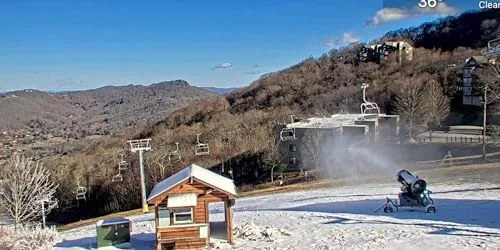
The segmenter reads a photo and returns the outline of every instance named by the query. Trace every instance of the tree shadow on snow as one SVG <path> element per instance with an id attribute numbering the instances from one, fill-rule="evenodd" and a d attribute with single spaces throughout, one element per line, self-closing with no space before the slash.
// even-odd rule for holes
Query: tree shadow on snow
<path id="1" fill-rule="evenodd" d="M 400 208 L 392 213 L 385 213 L 382 211 L 375 213 L 376 209 L 384 204 L 385 200 L 377 199 L 375 200 L 347 201 L 312 204 L 282 209 L 271 209 L 271 211 L 292 211 L 315 212 L 341 214 L 352 214 L 387 217 L 390 217 L 403 220 L 408 219 L 421 221 L 402 222 L 372 219 L 357 219 L 345 218 L 340 215 L 330 216 L 321 216 L 326 219 L 332 219 L 324 224 L 350 224 L 361 223 L 411 225 L 417 226 L 430 227 L 436 230 L 430 233 L 435 234 L 457 235 L 486 236 L 500 237 L 500 233 L 489 232 L 478 230 L 461 228 L 460 226 L 464 225 L 469 226 L 478 226 L 487 228 L 500 229 L 500 200 L 470 200 L 448 199 L 434 199 L 434 203 L 437 208 L 437 213 L 426 213 L 424 208 Z M 455 223 L 463 225 L 455 225 L 448 223 Z"/>
<path id="2" fill-rule="evenodd" d="M 330 220 L 322 224 L 367 224 L 380 225 L 384 224 L 399 225 L 403 225 L 423 227 L 433 228 L 433 231 L 428 234 L 438 234 L 449 235 L 462 236 L 479 237 L 483 236 L 490 237 L 500 237 L 499 233 L 478 230 L 465 228 L 455 227 L 449 224 L 445 224 L 437 222 L 435 223 L 405 223 L 392 221 L 388 221 L 368 219 L 360 219 L 346 218 L 338 216 L 328 216 L 324 218 Z"/>
<path id="3" fill-rule="evenodd" d="M 337 198 L 356 197 L 373 197 L 380 196 L 393 195 L 397 195 L 397 193 L 391 194 L 383 193 L 379 193 L 381 194 L 353 194 L 335 195 L 317 196 L 304 198 L 298 199 L 293 200 L 293 202 L 302 202 L 312 200 L 322 199 L 329 198 Z"/>
<path id="4" fill-rule="evenodd" d="M 366 194 L 349 194 L 337 195 L 317 196 L 298 199 L 292 200 L 295 202 L 301 202 L 311 200 L 321 199 L 328 198 L 335 198 L 356 197 L 371 197 L 386 196 L 388 195 L 393 196 L 397 196 L 399 192 L 395 193 L 388 193 Z M 492 187 L 490 188 L 476 188 L 460 189 L 444 191 L 434 191 L 431 193 L 436 194 L 457 193 L 461 193 L 471 191 L 485 191 L 500 190 L 500 187 Z"/>
<path id="5" fill-rule="evenodd" d="M 131 244 L 128 245 L 126 244 L 122 246 L 113 247 L 112 249 L 126 249 L 143 250 L 147 250 L 154 249 L 155 245 L 155 237 L 154 233 L 143 233 L 139 234 L 135 234 L 131 235 Z M 70 240 L 66 240 L 56 245 L 55 249 L 97 249 L 96 237 L 87 237 L 78 239 Z"/>
<path id="6" fill-rule="evenodd" d="M 56 249 L 69 249 L 78 248 L 89 249 L 96 248 L 96 238 L 94 237 L 84 237 L 86 238 L 82 238 L 70 240 L 65 240 L 61 242 L 56 245 Z"/>

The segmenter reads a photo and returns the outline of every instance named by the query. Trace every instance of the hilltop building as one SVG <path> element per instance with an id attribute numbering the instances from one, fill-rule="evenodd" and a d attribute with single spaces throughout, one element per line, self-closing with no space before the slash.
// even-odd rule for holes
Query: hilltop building
<path id="1" fill-rule="evenodd" d="M 376 44 L 363 46 L 360 51 L 358 55 L 358 60 L 361 62 L 374 62 L 379 63 L 387 58 L 386 57 L 392 54 L 396 54 L 398 62 L 409 61 L 413 60 L 413 46 L 405 41 L 394 41 L 390 42 L 385 42 L 381 44 Z"/>
<path id="2" fill-rule="evenodd" d="M 479 67 L 483 64 L 495 64 L 496 60 L 493 58 L 488 58 L 484 56 L 472 56 L 474 57 L 469 57 L 465 60 L 465 64 L 463 68 L 463 76 L 462 95 L 463 105 L 470 105 L 481 106 L 483 91 L 483 89 L 475 83 L 473 75 L 474 70 Z"/>

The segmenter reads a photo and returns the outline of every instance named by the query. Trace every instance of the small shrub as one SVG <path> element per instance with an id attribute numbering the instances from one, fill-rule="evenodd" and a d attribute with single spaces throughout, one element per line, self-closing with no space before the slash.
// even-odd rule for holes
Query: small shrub
<path id="1" fill-rule="evenodd" d="M 48 228 L 44 229 L 39 226 L 34 227 L 22 226 L 15 230 L 12 228 L 0 227 L 0 249 L 5 250 L 22 250 L 26 249 L 41 250 L 48 250 L 53 248 L 61 239 L 56 229 L 54 228 Z"/>

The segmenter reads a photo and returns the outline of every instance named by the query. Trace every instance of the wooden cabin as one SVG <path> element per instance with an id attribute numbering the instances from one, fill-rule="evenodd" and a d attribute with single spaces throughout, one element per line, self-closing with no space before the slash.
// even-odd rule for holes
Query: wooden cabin
<path id="1" fill-rule="evenodd" d="M 237 194 L 233 180 L 224 177 L 202 167 L 193 164 L 155 185 L 148 198 L 148 203 L 154 205 L 155 211 L 156 235 L 156 249 L 198 249 L 206 247 L 210 243 L 211 233 L 218 233 L 218 236 L 222 235 L 223 240 L 233 243 L 232 230 L 232 206 L 234 205 Z M 224 208 L 224 221 L 216 223 L 210 221 L 209 209 L 210 205 L 215 203 Z M 221 233 L 221 230 L 226 231 Z"/>

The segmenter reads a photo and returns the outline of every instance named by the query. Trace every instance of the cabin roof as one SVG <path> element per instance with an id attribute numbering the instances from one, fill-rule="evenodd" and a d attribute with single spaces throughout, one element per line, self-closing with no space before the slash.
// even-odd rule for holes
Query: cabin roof
<path id="1" fill-rule="evenodd" d="M 163 193 L 169 190 L 188 179 L 193 177 L 224 192 L 234 195 L 237 195 L 235 186 L 233 180 L 227 178 L 195 164 L 192 164 L 187 167 L 166 179 L 156 184 L 150 194 L 147 200 L 148 202 L 152 200 Z"/>
<path id="2" fill-rule="evenodd" d="M 488 63 L 488 58 L 484 56 L 472 56 L 467 58 L 466 58 L 465 62 L 466 66 L 473 65 L 480 63 Z"/>
<path id="3" fill-rule="evenodd" d="M 97 226 L 112 225 L 127 223 L 130 223 L 130 220 L 125 218 L 109 218 L 111 219 L 100 220 L 97 222 Z"/>
<path id="4" fill-rule="evenodd" d="M 335 114 L 330 117 L 314 117 L 310 118 L 297 122 L 292 123 L 285 126 L 288 128 L 329 128 L 327 129 L 339 128 L 343 126 L 348 126 L 355 125 L 355 121 L 374 121 L 378 119 L 382 115 L 372 114 Z"/>

